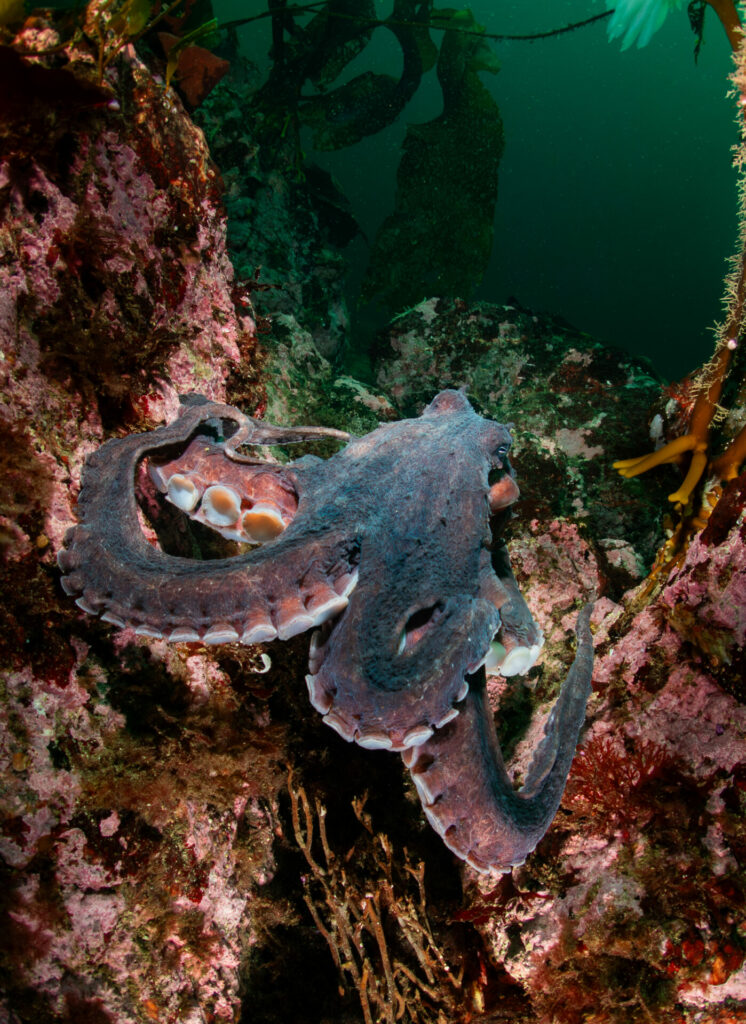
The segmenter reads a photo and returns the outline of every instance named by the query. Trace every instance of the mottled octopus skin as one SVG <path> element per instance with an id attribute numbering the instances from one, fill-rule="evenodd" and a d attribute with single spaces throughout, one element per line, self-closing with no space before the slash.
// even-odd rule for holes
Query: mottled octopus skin
<path id="1" fill-rule="evenodd" d="M 523 861 L 547 830 L 559 804 L 584 718 L 593 663 L 588 607 L 578 616 L 578 652 L 552 712 L 523 787 L 515 791 L 505 771 L 485 690 L 484 661 L 494 637 L 521 671 L 536 659 L 542 638 L 513 577 L 505 545 L 490 529 L 519 494 L 507 456 L 511 438 L 507 428 L 477 415 L 462 392 L 444 391 L 415 419 L 384 425 L 360 439 L 322 428 L 281 428 L 252 420 L 234 408 L 191 396 L 175 422 L 148 433 L 108 441 L 87 460 L 78 507 L 80 523 L 69 530 L 59 557 L 63 587 L 84 610 L 148 635 L 213 643 L 283 639 L 325 622 L 312 639 L 307 681 L 312 703 L 345 739 L 400 752 L 411 773 L 428 818 L 452 851 L 479 870 L 506 869 Z M 144 458 L 160 488 L 183 496 L 217 483 L 230 508 L 269 508 L 283 530 L 273 539 L 235 557 L 204 561 L 172 556 L 147 542 L 139 525 L 134 476 Z M 283 466 L 238 453 L 239 445 L 285 444 L 331 435 L 349 443 L 325 462 L 309 455 Z M 214 527 L 234 537 L 237 527 Z M 187 514 L 206 520 L 197 506 Z"/>

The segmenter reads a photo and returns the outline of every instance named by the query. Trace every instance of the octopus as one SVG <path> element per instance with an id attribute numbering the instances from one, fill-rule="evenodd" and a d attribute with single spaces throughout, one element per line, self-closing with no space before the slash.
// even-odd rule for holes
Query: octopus
<path id="1" fill-rule="evenodd" d="M 64 589 L 83 610 L 117 627 L 178 643 L 261 644 L 312 630 L 306 682 L 311 705 L 340 736 L 363 747 L 398 752 L 410 773 L 428 821 L 454 853 L 479 871 L 508 870 L 524 861 L 548 829 L 561 800 L 590 694 L 593 658 L 589 604 L 578 613 L 576 654 L 520 787 L 516 789 L 504 765 L 486 689 L 486 671 L 508 676 L 527 672 L 539 656 L 543 639 L 512 573 L 503 530 L 519 491 L 508 455 L 512 440 L 508 427 L 479 416 L 461 391 L 445 390 L 416 418 L 388 423 L 360 438 L 322 427 L 283 428 L 250 418 L 234 407 L 187 395 L 176 421 L 152 431 L 109 440 L 87 459 L 78 502 L 79 522 L 68 531 L 58 558 Z M 208 559 L 171 555 L 144 536 L 135 480 L 145 472 L 173 508 L 241 545 L 235 555 Z M 327 459 L 308 454 L 286 464 L 266 457 L 261 447 L 306 442 L 335 436 L 345 445 Z"/>

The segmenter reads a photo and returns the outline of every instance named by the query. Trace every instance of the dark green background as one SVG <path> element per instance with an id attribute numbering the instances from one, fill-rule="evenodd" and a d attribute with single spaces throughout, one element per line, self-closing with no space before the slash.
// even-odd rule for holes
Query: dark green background
<path id="1" fill-rule="evenodd" d="M 494 43 L 502 65 L 499 75 L 481 75 L 499 103 L 505 126 L 506 148 L 501 167 L 493 258 L 478 297 L 501 302 L 513 295 L 525 306 L 558 314 L 599 339 L 650 357 L 666 377 L 679 377 L 709 357 L 714 342 L 710 328 L 719 315 L 722 279 L 736 236 L 735 174 L 731 166 L 731 148 L 737 141 L 733 101 L 727 98 L 730 50 L 724 33 L 710 8 L 707 12 L 704 45 L 696 66 L 693 57 L 694 40 L 684 7 L 672 13 L 647 47 L 621 52 L 618 41 L 608 43 L 605 22 L 545 41 Z M 396 169 L 406 122 L 426 121 L 440 112 L 440 92 L 431 71 L 398 124 L 342 152 L 310 155 L 336 175 L 369 239 L 392 206 Z M 602 12 L 601 0 L 562 0 L 529 4 L 522 0 L 475 0 L 471 9 L 488 31 L 503 33 L 542 31 Z M 390 33 L 380 28 L 362 55 L 346 69 L 345 79 L 368 69 L 396 74 L 401 62 L 398 46 Z M 266 67 L 270 24 L 265 20 L 239 30 L 246 54 Z M 223 21 L 265 10 L 264 1 L 216 0 L 216 14 Z M 368 256 L 361 239 L 348 250 L 351 263 L 359 273 Z M 375 5 L 382 18 L 389 13 L 391 5 L 385 0 Z"/>

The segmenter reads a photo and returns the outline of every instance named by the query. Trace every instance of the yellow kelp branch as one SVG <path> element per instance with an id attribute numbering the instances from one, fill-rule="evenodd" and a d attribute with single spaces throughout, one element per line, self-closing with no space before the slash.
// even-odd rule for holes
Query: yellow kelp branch
<path id="1" fill-rule="evenodd" d="M 318 931 L 327 944 L 340 977 L 341 993 L 352 987 L 359 999 L 365 1024 L 396 1024 L 455 1024 L 480 1008 L 480 991 L 464 981 L 464 967 L 453 971 L 432 932 L 427 913 L 423 862 L 413 863 L 406 849 L 395 854 L 389 837 L 375 832 L 362 800 L 353 801 L 353 810 L 366 831 L 358 846 L 341 855 L 332 849 L 326 826 L 326 810 L 317 798 L 312 802 L 291 771 L 288 777 L 292 824 L 296 841 L 308 865 L 303 899 Z M 363 861 L 366 870 L 356 870 Z"/>
<path id="2" fill-rule="evenodd" d="M 732 94 L 737 99 L 740 142 L 736 148 L 733 163 L 739 174 L 738 189 L 738 234 L 736 251 L 724 283 L 724 319 L 716 328 L 716 341 L 713 357 L 693 376 L 691 391 L 695 398 L 691 411 L 687 433 L 672 440 L 656 451 L 640 457 L 615 461 L 614 466 L 622 476 L 630 478 L 662 464 L 680 462 L 689 453 L 690 459 L 684 481 L 667 499 L 675 505 L 680 518 L 660 552 L 650 576 L 655 577 L 665 568 L 670 568 L 684 551 L 694 533 L 704 526 L 721 495 L 723 483 L 735 477 L 746 456 L 746 424 L 739 424 L 738 408 L 730 413 L 721 404 L 723 389 L 743 346 L 746 329 L 746 142 L 744 138 L 744 121 L 746 113 L 746 37 L 741 33 L 739 46 L 734 53 L 735 67 L 731 75 Z M 735 435 L 722 453 L 715 457 L 712 452 L 713 430 L 727 419 L 736 422 Z"/>

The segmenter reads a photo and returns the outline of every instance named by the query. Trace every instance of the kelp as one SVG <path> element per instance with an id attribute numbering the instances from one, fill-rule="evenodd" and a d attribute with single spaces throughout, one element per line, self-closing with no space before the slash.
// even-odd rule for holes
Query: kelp
<path id="1" fill-rule="evenodd" d="M 428 33 L 428 6 L 415 0 L 396 0 L 391 17 L 383 23 L 395 36 L 401 48 L 403 59 L 402 71 L 399 78 L 367 71 L 328 93 L 323 93 L 303 103 L 300 109 L 301 122 L 312 129 L 314 147 L 319 150 L 334 150 L 351 145 L 383 129 L 396 120 L 419 86 L 422 74 L 434 65 L 437 52 Z"/>
<path id="2" fill-rule="evenodd" d="M 454 29 L 445 32 L 436 69 L 443 94 L 443 111 L 435 120 L 408 128 L 398 173 L 395 210 L 384 222 L 375 239 L 362 296 L 364 300 L 378 299 L 392 309 L 403 309 L 432 294 L 469 300 L 481 280 L 492 250 L 494 208 L 497 197 L 497 172 L 504 145 L 503 128 L 498 106 L 478 77 L 479 70 L 496 73 L 500 66 L 484 39 L 458 30 L 477 27 L 470 11 L 440 11 L 437 16 Z"/>

